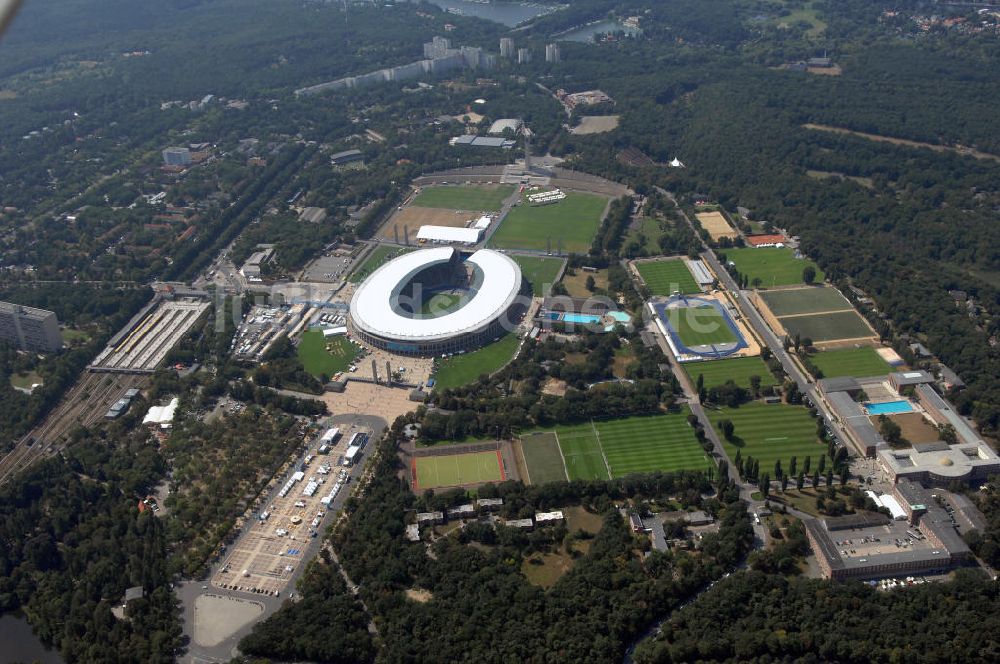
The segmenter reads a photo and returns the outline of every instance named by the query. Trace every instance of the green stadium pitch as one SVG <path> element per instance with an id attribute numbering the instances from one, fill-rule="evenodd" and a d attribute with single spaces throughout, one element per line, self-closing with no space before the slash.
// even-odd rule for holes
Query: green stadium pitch
<path id="1" fill-rule="evenodd" d="M 411 467 L 411 476 L 414 488 L 419 490 L 472 485 L 487 482 L 496 482 L 505 479 L 500 451 L 485 451 L 447 455 L 413 457 Z"/>
<path id="2" fill-rule="evenodd" d="M 722 313 L 716 307 L 706 304 L 700 304 L 695 306 L 685 307 L 675 307 L 667 310 L 667 318 L 670 325 L 676 332 L 682 343 L 689 348 L 719 344 L 736 343 L 737 339 Z"/>
<path id="3" fill-rule="evenodd" d="M 665 259 L 663 260 L 635 262 L 635 267 L 652 294 L 658 296 L 668 296 L 676 292 L 687 294 L 693 294 L 702 292 L 683 259 Z"/>

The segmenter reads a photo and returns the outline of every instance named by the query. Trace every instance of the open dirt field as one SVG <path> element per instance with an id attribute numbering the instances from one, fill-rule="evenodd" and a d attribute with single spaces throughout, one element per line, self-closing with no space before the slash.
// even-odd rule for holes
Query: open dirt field
<path id="1" fill-rule="evenodd" d="M 712 240 L 716 241 L 724 237 L 731 238 L 735 238 L 739 235 L 729 224 L 721 212 L 700 212 L 695 215 L 701 225 L 709 234 Z"/>
<path id="2" fill-rule="evenodd" d="M 355 381 L 350 381 L 343 393 L 326 392 L 321 396 L 331 412 L 337 414 L 348 414 L 377 415 L 390 424 L 399 416 L 416 409 L 419 404 L 408 399 L 410 388 L 400 388 Z"/>
<path id="3" fill-rule="evenodd" d="M 416 243 L 416 235 L 422 225 L 432 225 L 452 227 L 465 227 L 470 220 L 481 216 L 476 213 L 437 208 L 413 207 L 407 207 L 396 212 L 382 230 L 381 237 L 395 242 L 397 231 L 400 244 L 404 241 L 404 227 L 408 228 L 411 245 Z"/>
<path id="4" fill-rule="evenodd" d="M 887 416 L 891 420 L 900 426 L 903 438 L 913 443 L 925 443 L 939 441 L 941 437 L 937 429 L 920 413 L 904 413 Z M 871 416 L 870 419 L 875 427 L 879 427 L 878 416 Z"/>
<path id="5" fill-rule="evenodd" d="M 577 135 L 583 135 L 604 133 L 609 132 L 617 128 L 619 124 L 619 115 L 609 115 L 607 116 L 585 116 L 581 118 L 579 125 L 571 129 L 570 133 Z"/>

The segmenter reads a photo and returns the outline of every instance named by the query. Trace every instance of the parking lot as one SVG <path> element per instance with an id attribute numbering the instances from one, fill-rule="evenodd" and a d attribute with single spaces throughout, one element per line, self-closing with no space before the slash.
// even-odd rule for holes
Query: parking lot
<path id="1" fill-rule="evenodd" d="M 372 433 L 371 429 L 354 425 L 341 426 L 341 434 L 326 455 L 318 454 L 319 441 L 312 442 L 305 456 L 277 486 L 266 506 L 244 533 L 232 546 L 223 564 L 212 578 L 211 583 L 214 587 L 280 597 L 297 569 L 307 560 L 310 546 L 322 531 L 328 518 L 329 507 L 322 502 L 339 485 L 337 496 L 348 490 L 350 469 L 336 465 L 346 450 L 348 442 L 356 432 Z"/>
<path id="2" fill-rule="evenodd" d="M 301 276 L 301 281 L 316 282 L 339 282 L 345 278 L 352 261 L 351 254 L 339 250 L 328 255 L 324 255 L 316 259 L 306 267 Z"/>

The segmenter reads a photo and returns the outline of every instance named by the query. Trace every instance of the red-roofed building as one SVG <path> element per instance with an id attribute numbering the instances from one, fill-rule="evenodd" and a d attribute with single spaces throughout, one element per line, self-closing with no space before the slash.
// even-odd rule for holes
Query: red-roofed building
<path id="1" fill-rule="evenodd" d="M 773 247 L 787 243 L 787 238 L 779 234 L 768 234 L 766 235 L 751 235 L 746 237 L 747 244 L 753 247 Z"/>

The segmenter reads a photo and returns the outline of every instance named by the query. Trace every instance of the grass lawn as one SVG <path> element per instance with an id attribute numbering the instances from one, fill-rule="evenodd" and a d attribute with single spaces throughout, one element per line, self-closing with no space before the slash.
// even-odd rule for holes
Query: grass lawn
<path id="1" fill-rule="evenodd" d="M 69 344 L 79 340 L 81 343 L 85 343 L 90 340 L 90 336 L 86 331 L 69 328 L 63 328 L 60 332 L 62 339 L 65 344 Z"/>
<path id="2" fill-rule="evenodd" d="M 344 336 L 325 338 L 321 330 L 307 330 L 302 336 L 298 349 L 298 356 L 306 371 L 317 377 L 323 374 L 329 377 L 341 371 L 345 371 L 358 354 L 357 347 Z"/>
<path id="3" fill-rule="evenodd" d="M 530 283 L 534 296 L 541 297 L 547 296 L 565 259 L 558 258 L 536 257 L 514 255 L 510 256 L 521 268 L 523 277 Z"/>
<path id="4" fill-rule="evenodd" d="M 642 217 L 639 228 L 634 230 L 630 230 L 624 244 L 626 247 L 633 242 L 643 241 L 641 245 L 646 255 L 656 255 L 662 252 L 658 242 L 664 231 L 660 221 L 653 217 Z"/>
<path id="5" fill-rule="evenodd" d="M 842 376 L 861 377 L 886 375 L 894 370 L 877 352 L 875 348 L 865 346 L 860 348 L 824 351 L 818 353 L 810 357 L 811 362 L 822 371 L 824 376 L 829 378 Z"/>
<path id="6" fill-rule="evenodd" d="M 424 187 L 412 203 L 413 206 L 422 207 L 475 211 L 493 211 L 502 209 L 502 202 L 514 192 L 514 185 L 505 185 L 479 186 L 467 185 L 465 186 L 436 186 Z"/>
<path id="7" fill-rule="evenodd" d="M 743 460 L 750 456 L 760 462 L 760 471 L 774 477 L 774 462 L 781 459 L 783 471 L 788 471 L 791 457 L 796 455 L 800 471 L 806 456 L 812 456 L 812 469 L 816 468 L 820 456 L 826 453 L 826 447 L 818 442 L 816 433 L 817 425 L 805 407 L 782 404 L 765 404 L 761 402 L 752 402 L 737 408 L 726 408 L 706 411 L 716 431 L 719 420 L 728 419 L 734 423 L 734 443 L 719 435 L 730 458 L 734 460 L 737 450 L 741 451 Z"/>
<path id="8" fill-rule="evenodd" d="M 778 319 L 791 337 L 798 335 L 804 339 L 808 338 L 815 342 L 843 339 L 851 339 L 875 336 L 875 334 L 855 310 L 824 314 L 783 317 Z"/>
<path id="9" fill-rule="evenodd" d="M 482 374 L 490 374 L 502 368 L 513 356 L 519 344 L 517 336 L 511 333 L 497 341 L 474 351 L 438 360 L 435 366 L 435 389 L 455 388 L 473 382 Z"/>
<path id="10" fill-rule="evenodd" d="M 793 250 L 786 247 L 780 248 L 736 248 L 719 251 L 725 254 L 727 260 L 733 262 L 740 273 L 747 275 L 752 287 L 754 278 L 760 278 L 762 288 L 789 285 L 801 284 L 803 270 L 808 265 L 812 265 L 816 271 L 815 282 L 820 283 L 824 278 L 823 272 L 809 259 L 795 259 Z"/>
<path id="11" fill-rule="evenodd" d="M 635 264 L 638 271 L 653 295 L 670 296 L 676 291 L 686 294 L 701 293 L 700 289 L 683 259 L 667 259 L 658 261 L 640 262 Z"/>
<path id="12" fill-rule="evenodd" d="M 737 385 L 746 389 L 750 388 L 750 377 L 757 374 L 761 379 L 761 386 L 765 387 L 776 383 L 775 379 L 765 363 L 759 356 L 686 363 L 684 368 L 695 384 L 699 374 L 703 376 L 704 385 L 707 389 L 723 385 L 729 380 L 733 380 Z"/>
<path id="13" fill-rule="evenodd" d="M 723 315 L 719 310 L 709 304 L 689 307 L 682 307 L 667 309 L 667 318 L 670 325 L 676 332 L 684 345 L 690 347 L 713 344 L 730 343 L 737 340 L 733 332 L 727 324 Z"/>
<path id="14" fill-rule="evenodd" d="M 564 274 L 561 282 L 570 296 L 586 298 L 592 297 L 594 293 L 586 288 L 587 281 L 588 277 L 593 277 L 594 281 L 595 291 L 607 291 L 608 287 L 608 270 L 605 268 L 594 271 L 595 272 L 585 271 L 581 268 L 573 270 L 574 274 Z"/>
<path id="15" fill-rule="evenodd" d="M 31 389 L 32 385 L 44 383 L 42 377 L 33 371 L 30 371 L 25 373 L 12 373 L 10 377 L 10 383 L 14 388 Z"/>
<path id="16" fill-rule="evenodd" d="M 491 240 L 490 245 L 497 248 L 542 250 L 556 252 L 561 239 L 563 252 L 586 253 L 600 224 L 607 201 L 605 197 L 592 194 L 568 192 L 566 198 L 554 204 L 534 207 L 528 204 L 526 200 L 511 210 Z"/>
<path id="17" fill-rule="evenodd" d="M 499 454 L 496 450 L 452 455 L 414 457 L 411 470 L 416 488 L 422 489 L 457 486 L 485 482 L 500 481 L 504 479 Z"/>
<path id="18" fill-rule="evenodd" d="M 761 292 L 761 296 L 775 316 L 782 316 L 854 309 L 851 304 L 836 288 L 828 286 L 817 286 L 783 290 L 769 290 Z"/>
<path id="19" fill-rule="evenodd" d="M 521 437 L 521 446 L 531 485 L 538 485 L 550 482 L 567 480 L 566 472 L 555 433 L 549 432 L 537 432 Z"/>
<path id="20" fill-rule="evenodd" d="M 415 250 L 414 248 L 392 246 L 390 245 L 379 245 L 370 253 L 368 257 L 349 277 L 349 282 L 356 283 L 362 281 L 369 275 L 388 261 L 392 259 Z"/>

